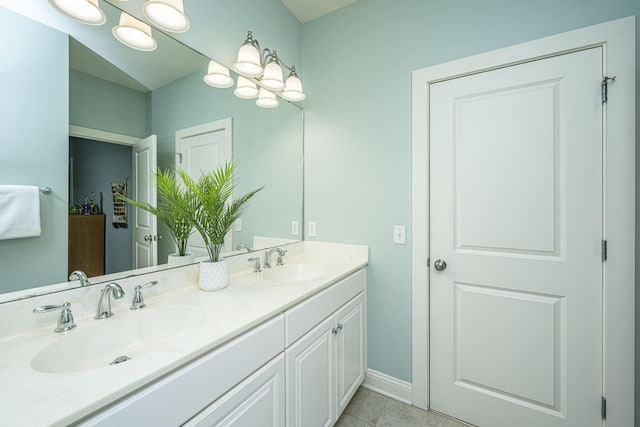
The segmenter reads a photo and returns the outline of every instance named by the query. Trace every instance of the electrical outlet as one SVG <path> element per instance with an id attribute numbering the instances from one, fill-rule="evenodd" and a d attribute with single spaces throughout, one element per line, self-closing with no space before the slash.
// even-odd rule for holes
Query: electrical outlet
<path id="1" fill-rule="evenodd" d="M 314 222 L 310 221 L 308 224 L 308 236 L 311 237 L 316 237 L 316 222 Z"/>
<path id="2" fill-rule="evenodd" d="M 299 222 L 294 220 L 294 221 L 291 222 L 291 235 L 296 235 L 296 237 L 299 233 Z"/>
<path id="3" fill-rule="evenodd" d="M 406 244 L 406 226 L 402 225 L 395 225 L 393 229 L 394 234 L 393 241 L 394 244 Z"/>
<path id="4" fill-rule="evenodd" d="M 240 232 L 242 231 L 242 219 L 240 218 L 238 218 L 235 223 L 235 231 Z"/>

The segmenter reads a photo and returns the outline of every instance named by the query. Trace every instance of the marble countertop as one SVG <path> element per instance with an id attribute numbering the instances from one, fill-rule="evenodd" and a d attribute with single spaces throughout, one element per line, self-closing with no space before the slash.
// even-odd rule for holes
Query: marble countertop
<path id="1" fill-rule="evenodd" d="M 5 332 L 0 338 L 0 410 L 3 425 L 27 426 L 66 425 L 92 413 L 116 400 L 173 371 L 194 359 L 226 343 L 258 325 L 284 312 L 288 309 L 367 265 L 367 247 L 302 242 L 284 258 L 287 264 L 319 264 L 326 270 L 318 279 L 289 283 L 281 283 L 267 280 L 260 274 L 245 269 L 251 264 L 240 258 L 232 265 L 229 286 L 221 291 L 203 292 L 197 287 L 197 265 L 170 270 L 159 277 L 149 276 L 147 280 L 159 280 L 160 284 L 145 291 L 146 307 L 138 312 L 129 310 L 132 287 L 145 281 L 138 276 L 133 283 L 121 283 L 127 295 L 124 300 L 112 301 L 114 317 L 103 320 L 94 320 L 91 315 L 100 287 L 81 299 L 82 304 L 92 306 L 79 308 L 75 320 L 78 328 L 65 333 L 53 333 L 58 313 L 47 314 L 47 324 L 25 331 L 19 329 L 13 334 Z M 175 307 L 199 312 L 197 326 L 191 328 L 173 345 L 161 346 L 121 364 L 82 370 L 82 354 L 77 354 L 79 371 L 60 373 L 43 373 L 33 368 L 32 362 L 38 353 L 52 345 L 59 345 L 79 333 L 98 335 L 107 328 L 121 330 L 147 310 L 170 315 Z M 49 301 L 21 301 L 20 305 L 6 308 L 0 305 L 0 321 L 6 321 L 8 311 L 23 313 L 42 303 L 53 303 Z M 55 294 L 59 300 L 64 294 Z"/>

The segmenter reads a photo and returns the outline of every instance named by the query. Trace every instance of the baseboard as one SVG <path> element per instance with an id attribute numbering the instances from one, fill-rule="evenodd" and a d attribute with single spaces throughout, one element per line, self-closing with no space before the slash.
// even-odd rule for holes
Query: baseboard
<path id="1" fill-rule="evenodd" d="M 412 384 L 410 383 L 371 369 L 368 369 L 365 379 L 362 386 L 366 388 L 391 398 L 408 404 L 412 404 Z"/>

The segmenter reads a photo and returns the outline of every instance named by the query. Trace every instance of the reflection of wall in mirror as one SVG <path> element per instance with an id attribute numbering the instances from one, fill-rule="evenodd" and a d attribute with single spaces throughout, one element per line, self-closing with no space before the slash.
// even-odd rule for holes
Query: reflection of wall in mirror
<path id="1" fill-rule="evenodd" d="M 0 55 L 3 59 L 0 83 L 0 124 L 3 154 L 0 158 L 0 183 L 45 186 L 51 187 L 53 193 L 41 196 L 41 223 L 42 233 L 40 237 L 0 241 L 0 268 L 3 276 L 0 282 L 0 292 L 4 293 L 32 287 L 41 283 L 51 283 L 53 276 L 59 281 L 66 280 L 67 258 L 67 218 L 68 178 L 67 174 L 68 124 L 68 40 L 66 35 L 0 7 L 0 26 L 9 37 L 0 37 Z"/>
<path id="2" fill-rule="evenodd" d="M 302 221 L 302 119 L 300 110 L 283 102 L 277 109 L 268 110 L 257 107 L 253 101 L 240 99 L 233 95 L 233 89 L 214 89 L 203 84 L 202 77 L 205 73 L 204 69 L 154 91 L 152 97 L 152 132 L 158 136 L 159 167 L 164 168 L 175 165 L 175 131 L 229 117 L 233 118 L 233 158 L 239 162 L 237 173 L 237 193 L 242 194 L 264 185 L 264 189 L 251 200 L 242 218 L 242 232 L 235 232 L 235 244 L 245 243 L 252 247 L 254 235 L 300 240 L 301 235 L 295 236 L 290 235 L 292 220 Z M 163 261 L 174 249 L 170 241 L 159 241 L 159 261 Z"/>

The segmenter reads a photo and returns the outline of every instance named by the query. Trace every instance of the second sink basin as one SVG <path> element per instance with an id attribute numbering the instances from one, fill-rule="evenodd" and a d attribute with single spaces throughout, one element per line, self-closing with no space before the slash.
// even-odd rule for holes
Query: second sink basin
<path id="1" fill-rule="evenodd" d="M 140 311 L 120 313 L 109 319 L 92 321 L 101 323 L 91 325 L 85 329 L 80 326 L 46 347 L 35 356 L 31 363 L 32 368 L 42 373 L 67 373 L 107 367 L 115 361 L 120 363 L 154 351 L 180 349 L 194 335 L 205 316 L 205 312 L 197 307 L 187 306 L 174 306 L 170 307 L 145 309 Z"/>
<path id="2" fill-rule="evenodd" d="M 286 264 L 283 266 L 278 266 L 274 267 L 269 270 L 262 273 L 262 277 L 267 280 L 282 282 L 293 282 L 313 280 L 321 277 L 327 273 L 327 269 L 321 265 L 313 264 Z"/>

